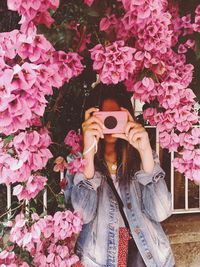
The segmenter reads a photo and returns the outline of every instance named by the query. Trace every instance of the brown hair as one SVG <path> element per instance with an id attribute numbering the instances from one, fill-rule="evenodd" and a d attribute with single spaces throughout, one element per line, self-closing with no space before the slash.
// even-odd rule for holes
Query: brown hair
<path id="1" fill-rule="evenodd" d="M 119 106 L 126 108 L 130 113 L 134 119 L 135 119 L 132 105 L 129 94 L 122 83 L 115 85 L 106 85 L 100 84 L 95 87 L 91 92 L 86 101 L 85 108 L 86 110 L 92 107 L 97 107 L 101 108 L 103 101 L 107 99 L 111 99 L 117 102 Z M 128 178 L 134 174 L 134 173 L 140 169 L 140 165 L 141 161 L 140 156 L 137 150 L 133 147 L 126 141 L 119 138 L 116 143 L 117 160 L 118 166 L 122 162 L 122 173 L 121 180 Z M 95 157 L 95 169 L 103 174 L 108 174 L 108 170 L 107 170 L 104 158 L 104 140 L 100 139 L 99 141 L 97 154 L 96 152 Z"/>

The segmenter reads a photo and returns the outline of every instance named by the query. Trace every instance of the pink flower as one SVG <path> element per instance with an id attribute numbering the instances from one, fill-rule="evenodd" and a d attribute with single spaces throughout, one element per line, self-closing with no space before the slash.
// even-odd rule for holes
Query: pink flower
<path id="1" fill-rule="evenodd" d="M 132 89 L 134 93 L 134 97 L 138 99 L 143 102 L 149 102 L 149 101 L 154 99 L 155 98 L 154 93 L 155 95 L 155 85 L 153 80 L 151 79 L 153 78 L 144 77 L 142 80 L 135 83 Z"/>
<path id="2" fill-rule="evenodd" d="M 143 116 L 145 120 L 149 121 L 149 122 L 152 126 L 156 125 L 156 123 L 154 119 L 155 114 L 156 116 L 157 110 L 154 108 L 148 108 L 143 111 Z"/>
<path id="3" fill-rule="evenodd" d="M 47 180 L 47 178 L 37 175 L 33 175 L 35 176 L 30 176 L 27 181 L 24 185 L 18 185 L 14 187 L 13 191 L 13 195 L 16 195 L 20 201 L 21 200 L 24 199 L 29 200 L 36 197 L 39 192 L 44 189 L 45 184 Z"/>
<path id="4" fill-rule="evenodd" d="M 62 84 L 65 82 L 68 82 L 72 77 L 76 77 L 77 76 L 82 72 L 84 68 L 81 62 L 82 57 L 80 56 L 76 53 L 72 52 L 66 53 L 62 51 L 55 51 L 50 59 L 49 63 L 48 61 L 48 66 L 50 67 L 55 64 L 55 65 L 59 67 L 57 68 L 58 74 L 61 78 Z"/>
<path id="5" fill-rule="evenodd" d="M 200 149 L 192 150 L 188 150 L 184 149 L 181 153 L 182 155 L 182 159 L 181 157 L 177 158 L 174 159 L 174 165 L 180 173 L 185 173 L 186 178 L 193 180 L 197 183 L 199 184 L 200 183 L 199 176 L 198 176 L 200 172 L 199 173 L 200 167 Z"/>
<path id="6" fill-rule="evenodd" d="M 183 54 L 187 52 L 187 48 L 183 45 L 185 44 L 180 44 L 178 48 L 178 52 L 179 54 L 183 53 Z"/>
<path id="7" fill-rule="evenodd" d="M 7 265 L 13 263 L 13 261 L 14 261 L 16 257 L 14 252 L 10 252 L 6 250 L 2 250 L 0 253 L 0 262 L 1 266 L 9 266 Z"/>
<path id="8" fill-rule="evenodd" d="M 54 162 L 55 164 L 54 168 L 52 169 L 56 172 L 64 171 L 64 169 L 66 169 L 68 165 L 67 164 L 67 163 L 63 157 L 60 156 L 56 158 Z"/>
<path id="9" fill-rule="evenodd" d="M 36 0 L 31 0 L 28 2 L 25 0 L 21 0 L 17 2 L 16 0 L 8 0 L 8 7 L 10 10 L 17 11 L 22 17 L 19 23 L 22 24 L 21 29 L 21 31 L 28 33 L 30 27 L 35 24 L 35 25 L 40 24 L 44 24 L 48 27 L 50 27 L 54 20 L 50 17 L 50 15 L 47 10 L 51 9 L 56 10 L 59 5 L 59 0 L 53 0 L 55 1 L 49 0 L 40 0 L 42 1 Z"/>
<path id="10" fill-rule="evenodd" d="M 156 114 L 155 113 L 154 119 L 155 123 L 156 123 L 159 130 L 161 132 L 165 131 L 169 132 L 173 130 L 176 124 L 174 120 L 174 110 L 168 110 L 162 113 L 160 112 Z"/>
<path id="11" fill-rule="evenodd" d="M 51 152 L 50 151 L 47 147 L 51 144 L 51 140 L 49 135 L 47 129 L 42 129 L 38 132 L 36 131 L 28 132 L 30 133 L 22 132 L 13 139 L 13 144 L 18 155 L 22 160 L 25 164 L 29 165 L 31 169 L 36 171 L 37 170 L 41 169 L 46 166 L 47 162 L 52 156 Z"/>
<path id="12" fill-rule="evenodd" d="M 170 83 L 164 82 L 162 82 L 158 88 L 158 99 L 160 104 L 166 109 L 172 109 L 178 106 L 179 106 L 181 97 L 181 95 L 183 92 L 184 87 L 178 83 L 168 82 Z"/>
<path id="13" fill-rule="evenodd" d="M 183 146 L 185 149 L 192 150 L 194 149 L 194 146 L 200 144 L 200 128 L 196 127 L 192 129 L 191 132 L 183 133 L 180 134 L 180 146 Z"/>
<path id="14" fill-rule="evenodd" d="M 87 163 L 87 161 L 81 157 L 77 157 L 77 158 L 71 160 L 67 165 L 68 165 L 67 168 L 70 174 L 74 174 L 78 172 L 83 172 L 85 167 Z"/>
<path id="15" fill-rule="evenodd" d="M 115 15 L 113 13 L 112 15 L 101 19 L 100 24 L 99 26 L 101 31 L 106 31 L 112 26 L 117 26 L 115 25 L 119 22 L 118 21 Z"/>
<path id="16" fill-rule="evenodd" d="M 115 84 L 128 78 L 128 74 L 133 72 L 135 68 L 135 64 L 134 62 L 133 55 L 135 51 L 135 49 L 130 47 L 124 46 L 124 41 L 117 41 L 112 44 L 104 48 L 103 46 L 99 44 L 94 47 L 94 48 L 90 50 L 91 52 L 91 56 L 92 60 L 94 60 L 93 66 L 94 70 L 96 70 L 99 75 L 101 81 L 106 84 L 114 83 Z"/>
<path id="17" fill-rule="evenodd" d="M 170 152 L 173 151 L 177 151 L 179 146 L 180 146 L 180 140 L 179 136 L 175 133 L 173 133 L 173 132 L 169 134 L 170 133 L 165 132 L 161 132 L 159 136 L 160 138 L 160 144 L 162 148 L 167 148 Z"/>
<path id="18" fill-rule="evenodd" d="M 51 143 L 51 140 L 49 135 L 47 129 L 41 129 L 37 132 L 35 131 L 22 132 L 14 137 L 10 142 L 8 147 L 1 143 L 2 147 L 0 153 L 0 177 L 1 175 L 0 183 L 6 183 L 6 184 L 18 182 L 25 182 L 31 174 L 31 171 L 36 171 L 41 169 L 45 167 L 49 159 L 52 155 L 48 147 Z"/>
<path id="19" fill-rule="evenodd" d="M 72 148 L 72 149 L 71 153 L 75 154 L 81 151 L 82 143 L 82 135 L 78 134 L 73 130 L 72 130 L 70 131 L 69 131 L 64 140 L 64 143 Z"/>
<path id="20" fill-rule="evenodd" d="M 176 127 L 180 132 L 187 131 L 191 128 L 191 126 L 197 122 L 198 122 L 198 115 L 191 111 L 187 106 L 183 106 L 178 109 L 175 110 L 174 119 L 176 123 Z"/>
<path id="21" fill-rule="evenodd" d="M 93 4 L 94 0 L 84 0 L 84 3 L 89 6 L 91 6 Z"/>
<path id="22" fill-rule="evenodd" d="M 193 33 L 193 26 L 191 22 L 191 14 L 187 14 L 187 15 L 182 17 L 181 20 L 182 24 L 181 26 L 183 27 L 184 31 L 183 36 L 185 35 L 189 35 Z"/>

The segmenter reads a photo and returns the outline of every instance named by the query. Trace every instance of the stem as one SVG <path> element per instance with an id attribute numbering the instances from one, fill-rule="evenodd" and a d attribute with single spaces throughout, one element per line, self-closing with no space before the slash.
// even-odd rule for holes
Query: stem
<path id="1" fill-rule="evenodd" d="M 80 41 L 77 46 L 75 50 L 77 53 L 78 51 L 81 46 L 83 41 L 86 34 L 86 30 L 87 30 L 86 26 L 84 24 L 83 29 L 81 33 L 81 36 Z"/>
<path id="2" fill-rule="evenodd" d="M 94 29 L 94 33 L 99 43 L 103 45 L 98 35 L 96 30 Z M 94 28 L 94 27 L 93 27 Z"/>
<path id="3" fill-rule="evenodd" d="M 4 217 L 4 216 L 10 212 L 11 212 L 17 209 L 23 205 L 24 205 L 25 201 L 24 199 L 23 202 L 18 206 L 10 210 L 11 209 L 8 210 L 0 216 L 0 218 Z"/>
<path id="4" fill-rule="evenodd" d="M 50 190 L 57 201 L 57 196 L 50 186 L 47 184 L 46 185 Z"/>
<path id="5" fill-rule="evenodd" d="M 52 110 L 53 112 L 58 111 L 59 102 L 62 98 L 62 90 L 59 90 L 59 93 L 57 99 L 56 97 L 56 101 L 53 107 L 52 106 Z"/>

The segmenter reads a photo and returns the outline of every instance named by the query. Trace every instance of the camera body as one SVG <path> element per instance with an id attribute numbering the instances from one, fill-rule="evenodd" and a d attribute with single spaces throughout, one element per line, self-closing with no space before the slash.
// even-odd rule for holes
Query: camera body
<path id="1" fill-rule="evenodd" d="M 98 112 L 94 112 L 94 116 L 95 116 L 100 119 L 103 123 L 105 127 L 103 130 L 104 135 L 105 134 L 124 133 L 125 131 L 125 127 L 127 123 L 128 119 L 128 116 L 126 111 L 100 111 Z"/>

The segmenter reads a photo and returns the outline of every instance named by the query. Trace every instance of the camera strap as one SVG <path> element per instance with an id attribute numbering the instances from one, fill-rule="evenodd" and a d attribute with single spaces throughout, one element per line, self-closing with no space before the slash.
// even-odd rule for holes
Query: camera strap
<path id="1" fill-rule="evenodd" d="M 133 236 L 132 236 L 129 224 L 127 218 L 123 209 L 124 205 L 116 189 L 112 179 L 110 176 L 106 176 L 108 184 L 110 187 L 115 196 L 118 203 L 119 210 L 122 217 L 124 221 L 124 223 L 126 227 L 127 228 L 129 233 L 130 239 L 133 239 Z"/>

